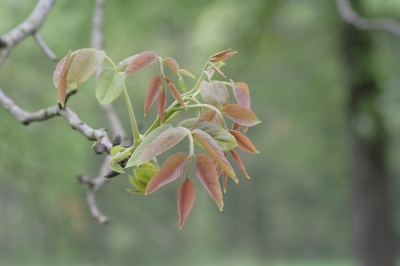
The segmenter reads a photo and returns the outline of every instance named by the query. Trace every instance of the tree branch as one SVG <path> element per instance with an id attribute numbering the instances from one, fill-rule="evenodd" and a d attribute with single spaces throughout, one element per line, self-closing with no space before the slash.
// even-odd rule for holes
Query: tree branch
<path id="1" fill-rule="evenodd" d="M 92 22 L 91 43 L 92 47 L 102 51 L 103 41 L 103 37 L 102 28 L 104 17 L 104 10 L 105 0 L 96 0 L 94 10 Z M 101 106 L 104 113 L 114 135 L 120 134 L 124 140 L 126 138 L 126 134 L 121 122 L 114 109 L 112 104 L 106 104 Z M 96 77 L 101 73 L 102 69 L 100 66 L 96 71 Z"/>
<path id="2" fill-rule="evenodd" d="M 96 130 L 90 127 L 80 120 L 77 114 L 68 108 L 63 109 L 58 105 L 54 106 L 34 112 L 28 112 L 24 110 L 20 107 L 0 89 L 0 105 L 19 121 L 21 124 L 27 125 L 32 122 L 36 122 L 46 120 L 56 116 L 60 116 L 66 120 L 70 124 L 72 128 L 78 131 L 88 139 L 88 140 L 97 141 L 104 145 L 106 151 L 109 153 L 113 146 L 107 135 L 106 129 L 98 129 Z"/>
<path id="3" fill-rule="evenodd" d="M 342 18 L 347 22 L 362 30 L 380 30 L 389 32 L 399 37 L 400 37 L 400 24 L 394 20 L 385 18 L 375 19 L 367 19 L 361 16 L 354 11 L 351 6 L 348 0 L 335 0 L 337 7 Z"/>
<path id="4" fill-rule="evenodd" d="M 35 8 L 26 20 L 19 25 L 8 33 L 4 35 L 0 36 L 0 47 L 3 47 L 0 56 L 0 66 L 2 65 L 14 47 L 28 36 L 34 34 L 41 26 L 47 17 L 53 6 L 56 0 L 39 0 Z"/>

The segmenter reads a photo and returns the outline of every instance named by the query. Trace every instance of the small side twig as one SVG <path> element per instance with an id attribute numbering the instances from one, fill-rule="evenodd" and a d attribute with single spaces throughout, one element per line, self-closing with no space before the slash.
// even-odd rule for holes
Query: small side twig
<path id="1" fill-rule="evenodd" d="M 97 205 L 96 200 L 96 192 L 109 180 L 103 176 L 105 175 L 105 174 L 108 170 L 108 165 L 110 161 L 110 157 L 107 157 L 104 161 L 100 169 L 99 174 L 96 178 L 90 178 L 86 176 L 82 175 L 81 175 L 77 177 L 79 182 L 83 183 L 88 185 L 87 200 L 88 205 L 90 209 L 90 211 L 93 217 L 96 218 L 99 223 L 104 224 L 108 222 L 108 217 L 101 213 Z"/>
<path id="2" fill-rule="evenodd" d="M 35 40 L 38 45 L 43 51 L 51 60 L 56 61 L 58 59 L 57 57 L 47 45 L 40 36 L 38 32 L 35 32 L 32 34 Z"/>
<path id="3" fill-rule="evenodd" d="M 348 0 L 335 0 L 337 7 L 342 18 L 347 22 L 362 30 L 380 30 L 389 32 L 395 35 L 400 37 L 400 24 L 394 20 L 385 18 L 373 19 L 368 19 L 363 17 L 355 12 L 352 8 Z"/>
<path id="4" fill-rule="evenodd" d="M 47 17 L 53 6 L 56 0 L 39 0 L 37 5 L 28 18 L 16 27 L 6 34 L 0 36 L 0 47 L 2 47 L 2 50 L 0 54 L 0 66 L 2 65 L 14 47 L 15 46 L 22 41 L 27 37 L 37 32 Z"/>

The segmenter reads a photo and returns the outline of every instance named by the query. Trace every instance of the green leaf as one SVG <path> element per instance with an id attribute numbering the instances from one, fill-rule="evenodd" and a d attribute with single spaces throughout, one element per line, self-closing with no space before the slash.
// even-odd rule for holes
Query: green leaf
<path id="1" fill-rule="evenodd" d="M 137 164 L 140 165 L 148 161 L 167 150 L 179 143 L 188 133 L 187 129 L 180 127 L 172 128 L 168 129 L 162 133 L 151 142 L 143 151 L 140 155 L 137 161 Z"/>
<path id="2" fill-rule="evenodd" d="M 176 71 L 179 72 L 177 73 L 193 78 L 195 78 L 195 76 L 191 73 L 188 71 L 184 69 L 180 69 Z"/>
<path id="3" fill-rule="evenodd" d="M 125 173 L 124 169 L 117 163 L 112 161 L 109 163 L 109 167 L 114 171 L 118 173 Z"/>
<path id="4" fill-rule="evenodd" d="M 144 192 L 142 192 L 136 189 L 127 189 L 127 191 L 133 194 L 137 194 L 144 195 Z"/>
<path id="5" fill-rule="evenodd" d="M 200 85 L 200 92 L 203 99 L 205 103 L 209 104 L 214 106 L 220 110 L 229 103 L 229 92 L 226 87 L 224 83 L 217 81 L 211 83 L 205 82 L 207 81 L 202 81 Z"/>
<path id="6" fill-rule="evenodd" d="M 143 192 L 144 194 L 146 187 L 147 186 L 140 181 L 134 177 L 130 176 L 129 175 L 129 179 L 132 185 L 136 187 L 138 191 L 139 190 L 142 194 Z"/>
<path id="7" fill-rule="evenodd" d="M 121 93 L 125 88 L 125 77 L 123 72 L 116 73 L 116 69 L 110 67 L 106 67 L 101 73 L 98 79 L 96 90 L 96 96 L 100 104 L 106 104 L 110 103 L 116 99 Z"/>
<path id="8" fill-rule="evenodd" d="M 232 149 L 238 145 L 234 136 L 226 130 L 212 123 L 207 121 L 203 121 L 197 118 L 193 118 L 191 119 L 187 119 L 179 123 L 178 126 L 187 128 L 192 131 L 197 128 L 205 132 L 211 136 L 215 140 L 222 151 L 226 151 Z"/>
<path id="9" fill-rule="evenodd" d="M 134 170 L 134 174 L 136 178 L 145 184 L 147 184 L 153 177 L 158 171 L 159 170 L 149 168 L 145 168 L 139 167 Z"/>
<path id="10" fill-rule="evenodd" d="M 67 82 L 68 86 L 72 89 L 76 89 L 80 84 L 88 79 L 95 71 L 100 65 L 103 61 L 105 57 L 105 52 L 93 49 L 82 49 L 77 52 L 74 58 L 70 67 L 67 78 Z"/>
<path id="11" fill-rule="evenodd" d="M 110 156 L 114 156 L 117 152 L 119 152 L 126 149 L 125 148 L 125 147 L 118 145 L 116 146 L 115 146 L 111 149 L 110 154 Z"/>
<path id="12" fill-rule="evenodd" d="M 126 167 L 124 168 L 128 168 L 137 165 L 137 161 L 140 155 L 147 146 L 156 138 L 162 133 L 168 129 L 172 128 L 172 126 L 168 124 L 165 124 L 155 129 L 141 141 L 139 145 L 135 150 L 128 161 Z"/>
<path id="13" fill-rule="evenodd" d="M 178 73 L 179 78 L 178 82 L 181 89 L 185 92 L 186 92 L 186 87 L 182 76 Z"/>

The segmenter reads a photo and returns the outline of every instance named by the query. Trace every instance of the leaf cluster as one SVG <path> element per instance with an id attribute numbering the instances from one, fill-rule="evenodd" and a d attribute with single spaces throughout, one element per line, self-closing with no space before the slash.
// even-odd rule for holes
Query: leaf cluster
<path id="1" fill-rule="evenodd" d="M 178 190 L 178 204 L 179 226 L 182 227 L 194 203 L 196 192 L 195 186 L 189 178 L 190 169 L 192 164 L 197 178 L 222 211 L 224 205 L 220 181 L 226 193 L 228 177 L 232 178 L 236 184 L 239 181 L 227 156 L 228 151 L 246 178 L 249 178 L 239 154 L 233 149 L 237 148 L 250 153 L 259 153 L 245 133 L 249 128 L 261 122 L 250 108 L 250 91 L 245 83 L 240 82 L 213 80 L 214 74 L 227 78 L 220 68 L 225 65 L 224 61 L 236 54 L 229 49 L 212 55 L 207 61 L 195 85 L 191 90 L 187 90 L 183 76 L 195 78 L 188 70 L 182 69 L 172 57 L 161 57 L 152 51 L 147 51 L 128 57 L 117 65 L 102 51 L 91 49 L 82 49 L 68 54 L 58 64 L 53 76 L 53 81 L 58 90 L 58 99 L 63 108 L 65 104 L 65 97 L 67 90 L 74 90 L 91 76 L 105 59 L 110 65 L 103 69 L 97 80 L 96 97 L 100 104 L 110 104 L 123 93 L 125 98 L 134 136 L 134 143 L 130 146 L 115 145 L 110 152 L 111 157 L 110 168 L 117 173 L 124 173 L 127 168 L 133 168 L 133 176 L 129 176 L 130 182 L 135 188 L 127 191 L 137 194 L 151 194 L 161 187 L 175 180 L 185 172 L 184 179 Z M 142 136 L 139 132 L 125 84 L 127 77 L 152 64 L 157 64 L 158 73 L 152 77 L 149 83 L 144 101 L 144 114 L 146 115 L 157 99 L 158 116 L 148 130 Z M 156 158 L 182 141 L 186 136 L 189 141 L 189 152 L 179 152 L 172 155 L 159 168 Z M 192 109 L 198 110 L 197 116 L 181 121 L 174 127 L 169 123 L 178 113 Z M 178 77 L 179 92 L 172 79 L 164 74 L 165 65 Z M 167 95 L 171 95 L 175 101 L 167 108 Z M 195 145 L 205 152 L 195 154 Z M 231 127 L 229 130 L 224 118 L 231 120 Z M 235 97 L 235 103 L 231 103 L 230 94 Z"/>

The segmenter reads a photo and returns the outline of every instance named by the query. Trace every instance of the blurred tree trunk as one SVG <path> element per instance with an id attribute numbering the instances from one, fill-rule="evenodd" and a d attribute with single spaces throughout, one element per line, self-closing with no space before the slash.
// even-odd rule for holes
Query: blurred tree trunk
<path id="1" fill-rule="evenodd" d="M 359 261 L 365 266 L 394 266 L 396 259 L 394 233 L 392 222 L 392 208 L 389 197 L 388 184 L 388 175 L 385 164 L 387 134 L 383 125 L 383 121 L 376 104 L 380 91 L 371 70 L 369 61 L 371 46 L 370 33 L 356 29 L 353 25 L 345 24 L 342 31 L 343 46 L 342 54 L 346 64 L 346 72 L 349 88 L 348 111 L 348 120 L 351 139 L 352 175 L 351 185 L 354 207 L 355 221 L 356 250 Z M 353 1 L 353 7 L 357 7 L 358 1 Z"/>

